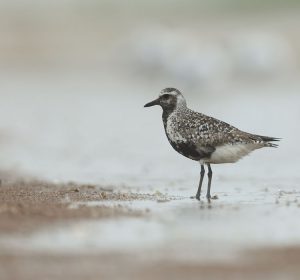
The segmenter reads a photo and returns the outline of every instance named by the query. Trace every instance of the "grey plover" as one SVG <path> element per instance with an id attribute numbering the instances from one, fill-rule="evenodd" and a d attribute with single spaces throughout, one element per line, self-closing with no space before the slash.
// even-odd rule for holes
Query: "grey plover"
<path id="1" fill-rule="evenodd" d="M 148 107 L 156 105 L 160 105 L 163 110 L 162 118 L 166 135 L 171 146 L 179 153 L 186 157 L 199 162 L 201 166 L 199 186 L 196 195 L 196 199 L 200 200 L 201 189 L 205 171 L 204 165 L 208 166 L 208 184 L 206 197 L 209 201 L 212 197 L 210 192 L 211 188 L 212 174 L 211 164 L 234 163 L 254 150 L 265 147 L 275 147 L 279 146 L 271 142 L 281 140 L 278 138 L 251 134 L 240 130 L 224 122 L 209 116 L 194 111 L 188 108 L 185 99 L 180 91 L 175 88 L 164 88 L 157 99 L 143 106 Z"/>

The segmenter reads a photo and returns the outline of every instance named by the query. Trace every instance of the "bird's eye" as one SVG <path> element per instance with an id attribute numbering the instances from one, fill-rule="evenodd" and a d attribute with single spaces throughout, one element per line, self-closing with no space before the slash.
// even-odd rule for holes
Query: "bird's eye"
<path id="1" fill-rule="evenodd" d="M 164 94 L 162 98 L 165 100 L 168 100 L 170 96 L 169 94 Z"/>

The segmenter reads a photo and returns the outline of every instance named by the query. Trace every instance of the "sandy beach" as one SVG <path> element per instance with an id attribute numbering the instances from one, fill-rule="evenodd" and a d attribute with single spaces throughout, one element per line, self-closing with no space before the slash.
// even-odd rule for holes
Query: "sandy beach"
<path id="1" fill-rule="evenodd" d="M 3 279 L 130 279 L 181 279 L 185 277 L 192 279 L 263 279 L 267 278 L 278 279 L 298 279 L 299 273 L 300 247 L 294 243 L 299 239 L 299 227 L 296 221 L 300 206 L 300 192 L 278 194 L 272 190 L 257 191 L 262 196 L 259 202 L 244 202 L 235 198 L 216 201 L 210 204 L 205 201 L 199 202 L 183 196 L 172 197 L 158 193 L 147 194 L 128 192 L 120 192 L 110 188 L 94 185 L 64 184 L 51 184 L 41 181 L 8 180 L 3 176 L 0 192 L 1 201 L 0 216 L 0 274 Z M 282 231 L 281 226 L 291 231 L 284 236 L 277 235 L 276 229 Z M 268 196 L 272 197 L 273 202 L 265 203 Z M 222 227 L 231 227 L 231 229 L 220 229 Z M 251 240 L 247 234 L 254 235 Z"/>

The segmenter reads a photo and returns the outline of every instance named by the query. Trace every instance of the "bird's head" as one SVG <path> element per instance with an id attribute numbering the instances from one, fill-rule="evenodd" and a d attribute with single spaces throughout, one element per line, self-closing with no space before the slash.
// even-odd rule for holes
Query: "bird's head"
<path id="1" fill-rule="evenodd" d="M 159 105 L 165 110 L 173 110 L 178 107 L 181 106 L 186 106 L 186 102 L 183 96 L 179 90 L 175 88 L 164 88 L 160 93 L 159 97 L 155 100 L 144 105 L 144 107 L 150 107 L 155 105 Z"/>

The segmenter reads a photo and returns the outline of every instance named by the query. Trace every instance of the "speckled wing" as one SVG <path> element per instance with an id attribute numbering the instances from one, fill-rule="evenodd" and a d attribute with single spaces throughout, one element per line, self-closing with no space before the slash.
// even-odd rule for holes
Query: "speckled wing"
<path id="1" fill-rule="evenodd" d="M 236 128 L 226 123 L 206 115 L 189 110 L 189 113 L 182 116 L 183 127 L 181 128 L 185 131 L 183 133 L 192 141 L 202 147 L 213 147 L 224 144 L 234 142 L 236 137 L 243 138 L 242 132 Z"/>
<path id="2" fill-rule="evenodd" d="M 276 147 L 277 145 L 268 142 L 277 141 L 280 139 L 276 138 L 263 136 L 251 134 L 240 130 L 233 126 L 227 123 L 200 113 L 196 112 L 190 110 L 188 120 L 184 121 L 187 125 L 185 127 L 186 131 L 186 135 L 189 135 L 191 140 L 203 149 L 213 147 L 215 147 L 228 144 L 232 145 L 237 144 L 250 144 L 257 145 L 257 149 L 264 146 Z"/>
<path id="3" fill-rule="evenodd" d="M 278 146 L 269 141 L 277 141 L 280 139 L 256 135 L 244 132 L 224 122 L 208 116 L 193 111 L 187 108 L 183 110 L 179 110 L 171 115 L 165 123 L 166 134 L 170 143 L 175 150 L 181 154 L 191 159 L 199 161 L 203 163 L 232 163 L 237 161 L 254 150 L 264 147 L 274 147 Z"/>

